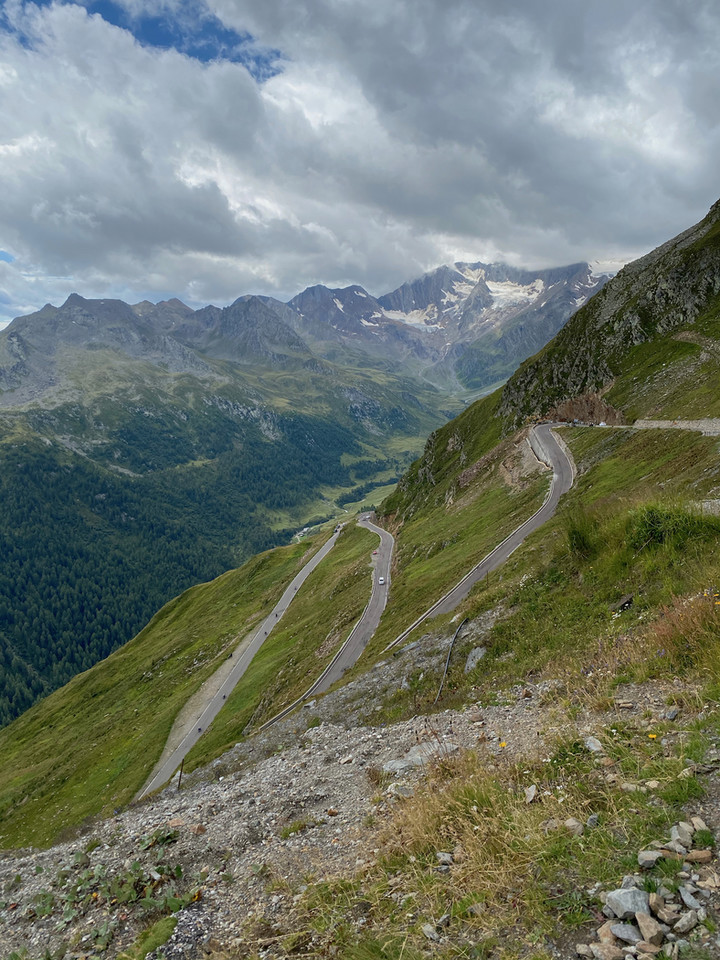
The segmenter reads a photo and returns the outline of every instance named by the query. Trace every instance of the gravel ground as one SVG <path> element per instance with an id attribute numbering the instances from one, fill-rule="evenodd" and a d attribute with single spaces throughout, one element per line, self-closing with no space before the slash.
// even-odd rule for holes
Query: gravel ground
<path id="1" fill-rule="evenodd" d="M 163 951 L 167 960 L 198 958 L 212 946 L 231 946 L 241 935 L 242 926 L 253 919 L 272 933 L 274 918 L 292 909 L 293 897 L 307 880 L 349 874 L 373 861 L 377 850 L 377 827 L 389 818 L 399 792 L 413 790 L 430 760 L 462 749 L 479 747 L 503 761 L 544 754 L 561 733 L 596 733 L 615 713 L 596 715 L 581 713 L 571 720 L 557 707 L 556 684 L 547 682 L 512 688 L 497 705 L 468 707 L 381 727 L 369 727 L 360 723 L 364 711 L 400 686 L 410 670 L 434 670 L 440 677 L 449 641 L 427 636 L 409 651 L 374 668 L 370 673 L 295 713 L 261 735 L 249 738 L 178 788 L 173 784 L 155 797 L 134 805 L 111 820 L 100 822 L 79 839 L 42 852 L 22 851 L 0 857 L 0 885 L 7 908 L 0 910 L 0 955 L 26 947 L 31 958 L 68 946 L 67 958 L 92 955 L 94 939 L 106 919 L 115 924 L 113 940 L 104 956 L 112 958 L 134 941 L 141 926 L 136 910 L 88 892 L 89 903 L 59 931 L 62 909 L 46 917 L 32 915 L 42 891 L 55 891 L 59 872 L 65 870 L 70 884 L 100 868 L 109 876 L 126 875 L 137 862 L 146 873 L 161 863 L 182 868 L 181 888 L 200 886 L 202 897 L 179 912 L 177 929 Z M 667 695 L 678 686 L 618 689 L 618 711 L 648 725 L 667 708 Z M 481 639 L 491 620 L 472 624 L 471 638 Z M 720 815 L 717 806 L 702 811 L 717 829 Z M 165 844 L 161 835 L 170 831 L 178 834 Z M 161 839 L 149 842 L 155 830 Z"/>

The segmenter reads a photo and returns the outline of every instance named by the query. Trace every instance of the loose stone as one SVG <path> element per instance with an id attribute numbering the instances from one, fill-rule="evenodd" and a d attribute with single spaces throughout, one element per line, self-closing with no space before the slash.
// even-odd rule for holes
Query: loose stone
<path id="1" fill-rule="evenodd" d="M 622 889 L 612 891 L 607 894 L 606 904 L 618 918 L 623 919 L 633 918 L 637 912 L 649 913 L 649 898 L 647 893 L 636 888 Z"/>
<path id="2" fill-rule="evenodd" d="M 670 835 L 671 841 L 676 841 L 687 850 L 692 846 L 692 839 L 694 831 L 691 825 L 682 822 L 675 825 L 671 828 Z"/>
<path id="3" fill-rule="evenodd" d="M 623 960 L 624 956 L 623 951 L 618 947 L 610 943 L 601 943 L 597 944 L 593 943 L 590 947 L 593 957 L 597 960 Z"/>
<path id="4" fill-rule="evenodd" d="M 685 857 L 686 860 L 691 863 L 709 863 L 712 859 L 712 851 L 707 849 L 703 849 L 699 850 L 692 850 L 687 853 Z"/>
<path id="5" fill-rule="evenodd" d="M 664 933 L 660 925 L 649 913 L 638 912 L 636 915 L 636 920 L 642 935 L 642 941 L 656 945 L 660 945 L 664 937 Z"/>
<path id="6" fill-rule="evenodd" d="M 616 923 L 611 926 L 611 933 L 618 939 L 629 944 L 636 944 L 644 938 L 639 929 L 634 924 L 620 923 Z"/>
<path id="7" fill-rule="evenodd" d="M 639 866 L 644 869 L 650 869 L 654 867 L 659 860 L 663 859 L 663 851 L 656 851 L 644 850 L 639 852 L 637 858 Z"/>
<path id="8" fill-rule="evenodd" d="M 673 932 L 677 934 L 685 934 L 691 931 L 697 926 L 698 920 L 696 912 L 694 910 L 690 910 L 682 915 L 674 926 Z"/>
<path id="9" fill-rule="evenodd" d="M 685 886 L 684 886 L 679 889 L 679 891 L 681 898 L 686 907 L 696 911 L 700 909 L 702 905 L 699 902 Z"/>

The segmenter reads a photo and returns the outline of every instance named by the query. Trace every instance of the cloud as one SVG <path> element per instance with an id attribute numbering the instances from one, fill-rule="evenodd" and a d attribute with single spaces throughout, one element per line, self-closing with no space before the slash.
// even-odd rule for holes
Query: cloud
<path id="1" fill-rule="evenodd" d="M 700 218 L 717 196 L 720 17 L 712 2 L 661 0 L 633 5 L 563 0 L 540 6 L 533 0 L 356 0 L 211 0 L 206 7 L 177 0 L 127 0 L 39 5 L 8 0 L 0 30 L 0 91 L 5 121 L 0 140 L 0 246 L 15 258 L 0 274 L 0 315 L 10 316 L 71 292 L 136 299 L 177 295 L 193 303 L 224 302 L 251 291 L 289 297 L 309 283 L 360 283 L 378 294 L 441 262 L 456 258 L 499 259 L 529 266 L 638 255 Z"/>

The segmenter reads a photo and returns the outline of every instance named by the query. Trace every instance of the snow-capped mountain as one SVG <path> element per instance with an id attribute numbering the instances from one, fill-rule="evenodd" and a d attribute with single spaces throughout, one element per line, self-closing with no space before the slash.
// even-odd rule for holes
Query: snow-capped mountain
<path id="1" fill-rule="evenodd" d="M 350 350 L 389 362 L 408 362 L 422 370 L 425 376 L 447 386 L 475 389 L 485 388 L 507 377 L 522 360 L 539 350 L 588 299 L 604 285 L 608 275 L 596 274 L 587 263 L 536 271 L 521 270 L 504 264 L 460 263 L 444 265 L 376 299 L 358 285 L 334 290 L 321 285 L 311 286 L 286 304 L 294 313 L 283 313 L 283 319 L 316 351 L 329 358 L 337 358 L 340 350 Z"/>

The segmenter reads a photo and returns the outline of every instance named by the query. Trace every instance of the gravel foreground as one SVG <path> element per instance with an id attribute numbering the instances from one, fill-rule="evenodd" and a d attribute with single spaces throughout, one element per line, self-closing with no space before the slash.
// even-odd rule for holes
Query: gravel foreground
<path id="1" fill-rule="evenodd" d="M 412 795 L 432 762 L 468 749 L 481 749 L 498 768 L 519 758 L 542 757 L 562 733 L 590 738 L 620 713 L 648 726 L 666 714 L 668 689 L 658 685 L 620 689 L 613 710 L 600 715 L 576 710 L 572 720 L 558 708 L 555 683 L 547 682 L 512 688 L 493 706 L 477 705 L 380 727 L 361 724 L 362 712 L 404 683 L 408 669 L 423 666 L 440 676 L 449 641 L 427 636 L 406 653 L 377 666 L 366 675 L 302 709 L 264 733 L 247 739 L 178 788 L 175 782 L 154 797 L 94 826 L 74 841 L 43 851 L 6 852 L 0 859 L 0 956 L 7 958 L 14 951 L 29 958 L 49 956 L 116 958 L 126 951 L 155 914 L 123 899 L 134 877 L 157 888 L 157 897 L 173 883 L 177 897 L 195 897 L 176 913 L 177 926 L 167 942 L 148 956 L 158 960 L 192 960 L 243 946 L 248 923 L 261 922 L 269 932 L 280 917 L 286 922 L 307 883 L 357 873 L 372 864 L 379 852 L 378 828 L 387 828 L 395 807 Z M 694 810 L 717 835 L 720 830 L 720 806 L 713 790 Z M 575 956 L 574 947 L 557 946 L 556 956 Z M 77 891 L 73 907 L 60 897 L 73 887 Z M 683 736 L 679 717 L 677 733 L 668 735 L 669 741 Z"/>

